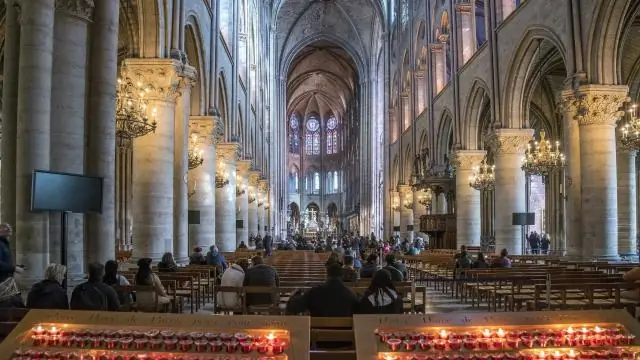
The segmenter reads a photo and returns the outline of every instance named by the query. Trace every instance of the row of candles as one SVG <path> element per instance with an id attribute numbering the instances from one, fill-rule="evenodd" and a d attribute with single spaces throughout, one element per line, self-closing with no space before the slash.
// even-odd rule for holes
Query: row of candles
<path id="1" fill-rule="evenodd" d="M 285 360 L 286 356 L 260 356 L 238 355 L 217 355 L 205 357 L 194 355 L 175 353 L 134 353 L 102 352 L 83 353 L 63 351 L 61 352 L 51 352 L 35 350 L 18 350 L 13 354 L 12 360 L 103 360 Z"/>
<path id="2" fill-rule="evenodd" d="M 53 326 L 47 329 L 39 325 L 31 330 L 32 346 L 39 346 L 87 348 L 94 349 L 105 348 L 111 350 L 126 350 L 177 351 L 188 352 L 193 351 L 201 353 L 212 352 L 216 353 L 225 352 L 230 354 L 238 352 L 246 354 L 256 351 L 261 354 L 280 355 L 289 348 L 287 340 L 272 333 L 255 336 L 244 333 L 229 334 L 223 333 L 180 332 L 151 330 L 145 332 L 124 330 L 115 331 L 86 329 L 70 330 L 61 330 Z"/>
<path id="3" fill-rule="evenodd" d="M 566 329 L 542 331 L 538 330 L 530 331 L 511 331 L 507 332 L 501 329 L 495 330 L 485 329 L 481 332 L 460 334 L 442 330 L 438 333 L 391 333 L 380 331 L 376 332 L 380 341 L 388 346 L 391 351 L 412 351 L 419 348 L 424 351 L 435 350 L 439 351 L 450 350 L 497 350 L 541 347 L 582 346 L 620 346 L 633 344 L 636 336 L 629 334 L 624 334 L 620 328 L 614 328 L 604 329 L 597 326 L 593 328 L 583 328 L 577 331 L 570 327 Z"/>
<path id="4" fill-rule="evenodd" d="M 631 350 L 622 348 L 613 348 L 613 349 L 594 351 L 590 350 L 586 351 L 576 351 L 572 349 L 566 350 L 546 351 L 529 351 L 513 353 L 493 353 L 485 354 L 481 353 L 467 354 L 459 354 L 455 355 L 447 354 L 432 355 L 432 356 L 421 354 L 411 354 L 401 355 L 380 353 L 379 360 L 587 360 L 614 359 L 618 360 L 635 359 L 637 353 Z"/>

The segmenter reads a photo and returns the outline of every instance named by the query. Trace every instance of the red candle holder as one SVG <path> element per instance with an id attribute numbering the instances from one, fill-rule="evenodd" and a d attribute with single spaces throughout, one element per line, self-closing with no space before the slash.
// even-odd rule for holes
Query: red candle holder
<path id="1" fill-rule="evenodd" d="M 236 333 L 232 338 L 241 343 L 245 341 L 249 338 L 249 335 L 245 333 Z"/>
<path id="2" fill-rule="evenodd" d="M 446 340 L 440 339 L 438 339 L 433 341 L 433 345 L 434 349 L 439 350 L 437 351 L 442 351 L 446 349 L 448 341 Z"/>
<path id="3" fill-rule="evenodd" d="M 105 345 L 107 349 L 115 349 L 118 343 L 118 340 L 112 337 L 110 338 L 105 338 Z"/>
<path id="4" fill-rule="evenodd" d="M 138 338 L 134 340 L 134 346 L 136 350 L 142 350 L 146 348 L 149 342 L 149 340 L 145 338 Z"/>
<path id="5" fill-rule="evenodd" d="M 96 337 L 90 337 L 91 347 L 96 348 L 100 348 L 102 345 L 104 340 L 105 339 L 100 336 L 96 336 Z"/>
<path id="6" fill-rule="evenodd" d="M 249 341 L 244 341 L 240 343 L 240 349 L 242 353 L 250 353 L 253 349 L 254 346 L 253 342 Z"/>
<path id="7" fill-rule="evenodd" d="M 462 341 L 458 339 L 454 338 L 452 338 L 448 340 L 448 342 L 449 348 L 452 350 L 458 350 L 460 349 L 462 345 Z"/>
<path id="8" fill-rule="evenodd" d="M 173 351 L 177 348 L 177 344 L 178 340 L 173 338 L 165 338 L 164 341 L 164 346 L 165 350 L 169 351 Z"/>
<path id="9" fill-rule="evenodd" d="M 189 337 L 193 340 L 195 341 L 200 339 L 204 337 L 204 334 L 201 332 L 191 332 L 190 334 L 189 332 Z"/>
<path id="10" fill-rule="evenodd" d="M 121 349 L 125 349 L 125 350 L 130 348 L 133 341 L 133 338 L 131 337 L 123 337 L 119 339 L 119 341 Z"/>
<path id="11" fill-rule="evenodd" d="M 549 338 L 543 335 L 535 338 L 535 343 L 540 347 L 547 347 L 547 344 L 549 340 Z"/>
<path id="12" fill-rule="evenodd" d="M 485 350 L 489 350 L 491 343 L 491 339 L 490 339 L 483 338 L 478 340 L 478 344 L 480 349 Z"/>
<path id="13" fill-rule="evenodd" d="M 512 349 L 516 349 L 519 348 L 520 342 L 520 338 L 516 337 L 517 338 L 509 337 L 508 337 L 506 341 L 507 342 L 507 346 Z"/>
<path id="14" fill-rule="evenodd" d="M 227 353 L 236 353 L 239 347 L 239 343 L 236 341 L 225 341 L 224 344 L 225 348 Z"/>
<path id="15" fill-rule="evenodd" d="M 89 346 L 90 344 L 90 338 L 85 336 L 86 337 L 78 337 L 76 342 L 76 346 L 80 348 L 85 348 Z"/>
<path id="16" fill-rule="evenodd" d="M 120 338 L 125 338 L 132 337 L 132 332 L 129 330 L 118 330 L 117 332 L 117 336 L 122 337 Z"/>
<path id="17" fill-rule="evenodd" d="M 426 335 L 426 339 L 431 340 L 433 340 L 437 338 L 436 334 L 432 333 L 427 333 Z"/>
<path id="18" fill-rule="evenodd" d="M 103 352 L 98 354 L 98 360 L 112 360 L 112 357 L 110 353 L 108 352 Z"/>
<path id="19" fill-rule="evenodd" d="M 218 334 L 216 333 L 208 332 L 204 334 L 204 337 L 209 341 L 214 341 L 218 339 Z"/>
<path id="20" fill-rule="evenodd" d="M 132 331 L 132 337 L 135 339 L 137 339 L 145 337 L 145 333 L 141 331 Z"/>
<path id="21" fill-rule="evenodd" d="M 404 347 L 406 351 L 414 351 L 417 345 L 417 341 L 416 340 L 408 339 L 403 341 Z"/>
<path id="22" fill-rule="evenodd" d="M 493 348 L 497 350 L 505 348 L 504 347 L 504 339 L 502 338 L 495 338 L 492 340 L 492 344 Z"/>
<path id="23" fill-rule="evenodd" d="M 197 352 L 206 352 L 209 343 L 207 340 L 201 339 L 199 339 L 194 341 L 195 348 Z"/>
<path id="24" fill-rule="evenodd" d="M 146 336 L 151 339 L 156 337 L 158 336 L 160 332 L 157 330 L 150 330 L 145 332 L 145 336 Z"/>
<path id="25" fill-rule="evenodd" d="M 188 332 L 177 332 L 175 335 L 175 337 L 179 340 L 186 340 L 190 338 L 190 336 Z"/>
<path id="26" fill-rule="evenodd" d="M 589 336 L 585 335 L 581 335 L 577 337 L 578 345 L 579 346 L 590 346 L 591 342 Z"/>
<path id="27" fill-rule="evenodd" d="M 116 338 L 117 336 L 117 335 L 116 331 L 110 330 L 105 330 L 107 331 L 103 331 L 103 336 L 106 338 Z"/>
<path id="28" fill-rule="evenodd" d="M 32 335 L 32 345 L 35 346 L 42 346 L 43 344 L 46 340 L 45 336 L 41 335 Z"/>
<path id="29" fill-rule="evenodd" d="M 181 340 L 180 339 L 179 344 L 180 351 L 185 352 L 186 352 L 190 351 L 193 345 L 193 341 L 191 340 Z"/>
<path id="30" fill-rule="evenodd" d="M 223 342 L 219 340 L 214 340 L 216 341 L 209 342 L 211 350 L 214 352 L 221 352 L 223 348 Z"/>
<path id="31" fill-rule="evenodd" d="M 273 345 L 273 354 L 276 355 L 282 354 L 285 350 L 287 345 L 286 344 L 285 342 L 279 342 Z"/>
<path id="32" fill-rule="evenodd" d="M 163 343 L 163 340 L 161 339 L 155 338 L 151 338 L 149 341 L 149 348 L 152 350 L 158 350 L 162 347 Z"/>
<path id="33" fill-rule="evenodd" d="M 592 351 L 588 350 L 590 351 L 587 351 L 581 352 L 580 357 L 580 359 L 591 359 L 595 358 L 596 354 L 596 352 Z"/>
<path id="34" fill-rule="evenodd" d="M 589 337 L 591 347 L 592 346 L 603 346 L 605 341 L 605 340 L 604 336 L 597 334 Z"/>
<path id="35" fill-rule="evenodd" d="M 395 339 L 388 339 L 387 341 L 387 345 L 390 347 L 391 351 L 395 352 L 398 351 L 399 348 L 402 342 L 402 340 L 394 338 Z"/>
<path id="36" fill-rule="evenodd" d="M 383 331 L 379 331 L 378 334 L 379 339 L 381 343 L 386 343 L 389 337 L 389 334 Z"/>
<path id="37" fill-rule="evenodd" d="M 465 349 L 470 350 L 475 350 L 477 345 L 477 339 L 467 338 L 463 341 L 463 345 Z"/>
<path id="38" fill-rule="evenodd" d="M 255 345 L 255 347 L 258 352 L 258 353 L 263 354 L 267 353 L 268 349 L 268 345 L 266 341 L 261 341 Z"/>
<path id="39" fill-rule="evenodd" d="M 219 336 L 220 340 L 224 341 L 228 341 L 232 339 L 233 335 L 226 333 L 220 333 Z"/>
<path id="40" fill-rule="evenodd" d="M 173 338 L 175 335 L 175 333 L 173 331 L 169 330 L 164 330 L 160 332 L 160 335 L 165 339 Z"/>
<path id="41" fill-rule="evenodd" d="M 528 348 L 532 348 L 534 345 L 534 338 L 528 335 L 521 337 L 521 341 L 523 346 Z"/>
<path id="42" fill-rule="evenodd" d="M 557 336 L 553 337 L 548 339 L 548 346 L 554 346 L 559 347 L 564 345 L 565 343 L 565 338 L 562 336 L 559 337 Z"/>
<path id="43" fill-rule="evenodd" d="M 421 350 L 426 351 L 430 350 L 431 348 L 431 341 L 426 339 L 420 339 L 418 342 L 421 349 Z"/>
<path id="44" fill-rule="evenodd" d="M 92 337 L 99 337 L 103 335 L 104 333 L 104 331 L 103 330 L 95 329 L 91 329 L 87 331 L 87 336 Z"/>

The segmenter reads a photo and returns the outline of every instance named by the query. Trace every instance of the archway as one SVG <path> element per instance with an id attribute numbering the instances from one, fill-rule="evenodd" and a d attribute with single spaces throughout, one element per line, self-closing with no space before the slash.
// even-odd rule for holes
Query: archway
<path id="1" fill-rule="evenodd" d="M 287 221 L 288 225 L 288 231 L 289 235 L 299 234 L 300 228 L 300 208 L 296 202 L 291 202 L 288 207 L 288 217 Z"/>

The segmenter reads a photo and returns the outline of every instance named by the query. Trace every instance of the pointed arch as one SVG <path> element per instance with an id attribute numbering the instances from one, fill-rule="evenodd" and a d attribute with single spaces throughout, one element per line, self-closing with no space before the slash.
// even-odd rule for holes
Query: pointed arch
<path id="1" fill-rule="evenodd" d="M 164 57 L 165 40 L 165 10 L 162 0 L 146 0 L 137 2 L 138 7 L 137 11 L 139 19 L 138 25 L 139 31 L 140 57 L 145 58 L 160 58 Z"/>
<path id="2" fill-rule="evenodd" d="M 204 62 L 202 35 L 196 15 L 192 14 L 186 19 L 185 38 L 185 49 L 189 63 L 196 69 L 197 80 L 191 91 L 190 103 L 192 115 L 197 114 L 201 115 L 205 113 L 206 99 L 206 86 L 208 82 L 206 78 L 206 66 Z"/>
<path id="3" fill-rule="evenodd" d="M 411 175 L 413 168 L 413 162 L 414 156 L 412 150 L 412 146 L 413 145 L 409 144 L 406 146 L 403 156 L 404 154 L 404 164 L 402 164 L 402 168 L 401 171 L 403 172 L 405 181 L 407 181 L 411 179 Z"/>
<path id="4" fill-rule="evenodd" d="M 224 127 L 224 131 L 225 139 L 228 139 L 229 133 L 229 115 L 228 102 L 227 83 L 226 78 L 223 72 L 221 72 L 218 78 L 218 92 L 217 107 L 219 110 L 220 115 L 223 121 Z"/>
<path id="5" fill-rule="evenodd" d="M 483 79 L 479 78 L 475 78 L 468 95 L 465 105 L 461 129 L 458 130 L 462 132 L 460 144 L 463 148 L 468 150 L 479 149 L 480 144 L 479 144 L 478 140 L 481 135 L 482 129 L 480 122 L 483 109 L 484 109 L 489 101 L 490 97 L 489 87 Z"/>
<path id="6" fill-rule="evenodd" d="M 438 163 L 443 160 L 445 155 L 449 155 L 451 138 L 453 134 L 453 119 L 452 112 L 447 108 L 445 108 L 442 113 L 442 115 L 438 124 L 438 129 L 436 130 L 435 143 L 435 147 L 432 152 L 432 159 L 435 159 L 436 163 Z"/>

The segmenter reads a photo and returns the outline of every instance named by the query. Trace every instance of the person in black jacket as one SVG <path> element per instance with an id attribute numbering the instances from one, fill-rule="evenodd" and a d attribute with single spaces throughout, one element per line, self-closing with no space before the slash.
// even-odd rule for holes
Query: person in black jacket
<path id="1" fill-rule="evenodd" d="M 265 251 L 265 256 L 272 256 L 273 239 L 272 239 L 271 235 L 267 232 L 265 235 L 263 241 L 262 239 L 263 245 L 263 247 Z"/>
<path id="2" fill-rule="evenodd" d="M 14 266 L 12 252 L 10 246 L 9 238 L 12 234 L 12 227 L 8 224 L 0 224 L 0 309 L 7 308 L 24 308 L 20 292 L 13 277 L 15 272 L 19 274 L 23 272 L 23 268 L 19 266 Z"/>
<path id="3" fill-rule="evenodd" d="M 279 278 L 276 269 L 268 265 L 264 264 L 263 260 L 261 256 L 254 256 L 251 260 L 253 266 L 245 272 L 243 283 L 244 286 L 258 286 L 275 287 L 279 286 Z M 276 301 L 278 299 L 272 299 L 271 294 L 247 294 L 247 298 L 246 300 L 247 306 L 262 305 L 267 305 Z"/>
<path id="4" fill-rule="evenodd" d="M 165 252 L 161 260 L 158 264 L 158 271 L 161 272 L 176 272 L 178 267 L 173 257 L 172 253 L 168 252 Z"/>
<path id="5" fill-rule="evenodd" d="M 390 273 L 386 269 L 381 269 L 375 273 L 370 285 L 360 302 L 358 309 L 358 313 L 367 314 L 403 314 L 403 305 L 402 298 L 397 292 L 393 284 Z"/>
<path id="6" fill-rule="evenodd" d="M 355 293 L 342 282 L 343 270 L 341 266 L 337 264 L 330 264 L 327 268 L 327 279 L 325 283 L 321 285 L 315 286 L 303 293 L 299 290 L 291 297 L 287 306 L 287 313 L 298 314 L 308 312 L 313 317 L 351 317 L 357 308 L 358 303 L 358 299 Z"/>
<path id="7" fill-rule="evenodd" d="M 373 278 L 374 274 L 378 271 L 379 268 L 377 262 L 378 257 L 376 253 L 371 253 L 367 258 L 367 260 L 360 270 L 360 278 Z"/>
<path id="8" fill-rule="evenodd" d="M 36 309 L 58 309 L 69 310 L 69 305 L 67 291 L 62 286 L 66 273 L 66 268 L 64 265 L 54 264 L 50 264 L 45 271 L 45 279 L 33 285 L 28 295 L 27 302 L 27 308 Z"/>
<path id="9" fill-rule="evenodd" d="M 406 271 L 403 265 L 396 262 L 395 256 L 392 254 L 388 254 L 385 258 L 386 266 L 382 268 L 385 269 L 391 274 L 392 281 L 404 281 L 406 275 Z M 399 266 L 402 265 L 402 268 Z"/>
<path id="10" fill-rule="evenodd" d="M 103 283 L 104 272 L 104 265 L 97 263 L 90 263 L 88 267 L 89 274 L 88 281 L 80 284 L 74 288 L 70 303 L 70 309 L 75 310 L 117 311 L 120 309 L 120 303 L 116 291 L 109 285 Z"/>

